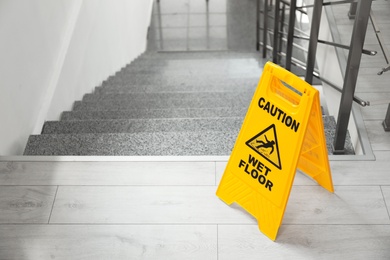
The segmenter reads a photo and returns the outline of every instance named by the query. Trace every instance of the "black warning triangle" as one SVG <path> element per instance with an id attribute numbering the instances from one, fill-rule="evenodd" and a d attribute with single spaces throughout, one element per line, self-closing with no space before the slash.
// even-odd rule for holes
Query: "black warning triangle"
<path id="1" fill-rule="evenodd" d="M 246 142 L 246 146 L 247 145 L 256 152 L 275 166 L 281 170 L 282 168 L 277 138 L 275 125 L 273 124 L 268 127 L 252 138 Z"/>

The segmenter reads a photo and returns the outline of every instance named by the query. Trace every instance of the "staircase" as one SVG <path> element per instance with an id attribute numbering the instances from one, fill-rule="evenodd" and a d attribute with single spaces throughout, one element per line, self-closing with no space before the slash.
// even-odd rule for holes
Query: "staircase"
<path id="1" fill-rule="evenodd" d="M 40 135 L 30 135 L 24 155 L 98 155 L 121 156 L 225 156 L 230 155 L 247 109 L 257 85 L 264 64 L 257 53 L 217 51 L 213 52 L 146 52 L 137 59 L 109 78 L 91 94 L 86 94 L 81 101 L 76 101 L 72 111 L 63 112 L 60 121 L 46 121 Z M 330 145 L 334 126 L 334 118 L 324 117 L 327 139 Z"/>
<path id="2" fill-rule="evenodd" d="M 261 73 L 255 54 L 220 52 L 188 53 L 167 53 L 147 52 L 107 80 L 91 94 L 86 94 L 82 101 L 76 101 L 72 111 L 64 112 L 60 121 L 49 121 L 44 124 L 41 135 L 30 135 L 24 154 L 29 155 L 126 155 L 133 156 L 156 155 L 229 155 Z"/>

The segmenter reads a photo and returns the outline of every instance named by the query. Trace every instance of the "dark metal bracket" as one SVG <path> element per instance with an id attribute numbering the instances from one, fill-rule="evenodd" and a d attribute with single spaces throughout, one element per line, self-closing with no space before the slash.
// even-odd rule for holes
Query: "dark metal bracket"
<path id="1" fill-rule="evenodd" d="M 323 2 L 323 4 L 321 5 L 326 6 L 337 5 L 351 3 L 357 3 L 357 0 L 343 0 L 343 1 L 327 2 Z M 308 5 L 297 7 L 297 9 L 311 8 L 315 7 L 315 4 L 311 5 Z"/>
<path id="2" fill-rule="evenodd" d="M 382 123 L 383 126 L 385 131 L 388 131 L 386 132 L 390 131 L 390 102 L 388 108 L 387 113 L 385 119 Z"/>

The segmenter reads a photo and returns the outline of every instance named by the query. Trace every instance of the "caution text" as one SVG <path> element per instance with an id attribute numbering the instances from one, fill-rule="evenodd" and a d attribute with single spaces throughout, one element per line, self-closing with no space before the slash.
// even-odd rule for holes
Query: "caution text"
<path id="1" fill-rule="evenodd" d="M 261 97 L 258 102 L 258 106 L 272 116 L 276 118 L 283 123 L 288 127 L 295 132 L 297 132 L 299 127 L 300 123 L 298 122 L 290 116 L 288 115 L 282 110 L 275 105 L 264 99 L 266 98 Z"/>

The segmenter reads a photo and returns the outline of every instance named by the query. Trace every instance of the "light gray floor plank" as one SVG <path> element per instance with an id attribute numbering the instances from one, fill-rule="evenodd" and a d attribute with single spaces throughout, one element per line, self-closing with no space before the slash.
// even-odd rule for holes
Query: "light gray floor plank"
<path id="1" fill-rule="evenodd" d="M 146 186 L 142 187 L 96 187 L 67 186 L 59 188 L 51 218 L 51 223 L 129 223 L 150 224 L 154 223 L 167 224 L 177 223 L 182 224 L 192 224 L 237 223 L 241 224 L 256 223 L 255 219 L 246 212 L 238 205 L 228 206 L 215 195 L 216 187 L 173 186 L 161 187 Z M 342 186 L 336 187 L 336 192 L 332 194 L 318 186 L 294 186 L 289 201 L 283 223 L 294 224 L 390 224 L 384 200 L 379 186 L 362 186 L 354 187 Z"/>
<path id="2" fill-rule="evenodd" d="M 386 117 L 387 109 L 389 105 L 389 103 L 384 103 L 387 101 L 376 101 L 378 102 L 374 105 L 368 107 L 362 108 L 361 109 L 362 113 L 361 113 L 364 120 L 379 120 L 383 121 L 385 118 Z"/>
<path id="3" fill-rule="evenodd" d="M 335 192 L 333 194 L 318 186 L 294 186 L 292 189 L 288 206 L 287 206 L 284 218 L 283 223 L 288 224 L 390 224 L 387 211 L 386 205 L 379 186 L 335 186 Z"/>
<path id="4" fill-rule="evenodd" d="M 385 93 L 390 91 L 388 84 L 390 80 L 390 73 L 388 72 L 385 73 L 380 76 L 376 74 L 380 71 L 381 71 L 382 67 L 386 67 L 383 64 L 381 67 L 367 68 L 365 68 L 359 71 L 359 74 L 358 79 L 356 85 L 356 95 L 360 97 L 362 92 L 363 93 L 367 93 L 380 92 Z"/>
<path id="5" fill-rule="evenodd" d="M 0 223 L 48 223 L 57 188 L 56 186 L 0 186 Z"/>
<path id="6" fill-rule="evenodd" d="M 127 259 L 197 259 L 217 259 L 217 226 L 204 226 L 154 225 L 150 226 L 144 225 L 136 226 L 128 225 L 124 226 L 116 225 L 103 226 L 95 225 L 91 226 L 75 225 L 8 225 L 0 226 L 0 259 L 8 260 L 19 259 L 33 260 L 38 259 Z"/>
<path id="7" fill-rule="evenodd" d="M 216 223 L 255 223 L 254 219 L 238 206 L 229 207 L 224 203 L 215 195 L 216 187 L 176 186 L 153 187 L 149 186 L 138 187 L 134 186 L 101 187 L 93 186 L 82 187 L 78 186 L 68 186 L 59 188 L 51 219 L 51 223 L 129 223 L 152 224 L 159 223 L 183 224 Z"/>
<path id="8" fill-rule="evenodd" d="M 366 121 L 365 124 L 370 143 L 373 150 L 390 150 L 390 132 L 385 132 L 383 127 L 382 124 L 383 120 L 380 121 L 374 120 L 370 121 Z"/>
<path id="9" fill-rule="evenodd" d="M 259 231 L 257 226 L 253 225 L 218 225 L 218 239 L 219 237 L 218 252 L 219 260 L 246 259 L 244 260 L 261 259 L 339 259 L 375 259 L 380 260 L 385 259 L 389 259 L 390 251 L 390 225 L 284 225 L 280 228 L 276 242 L 271 241 Z"/>
<path id="10" fill-rule="evenodd" d="M 376 160 L 372 161 L 334 161 L 330 162 L 332 174 L 333 181 L 334 185 L 351 185 L 349 186 L 358 185 L 390 185 L 390 176 L 389 165 L 390 151 L 375 151 Z"/>
<path id="11" fill-rule="evenodd" d="M 388 211 L 389 217 L 390 219 L 390 186 L 382 186 L 381 188 L 386 204 Z"/>
<path id="12" fill-rule="evenodd" d="M 383 93 L 377 92 L 379 93 L 359 93 L 359 97 L 364 98 L 362 99 L 370 101 L 371 105 L 366 107 L 360 107 L 361 113 L 362 111 L 362 116 L 364 120 L 384 120 L 386 115 L 387 109 L 390 102 L 390 92 L 386 93 L 381 92 Z"/>
<path id="13" fill-rule="evenodd" d="M 215 185 L 215 162 L 0 162 L 0 185 Z"/>

